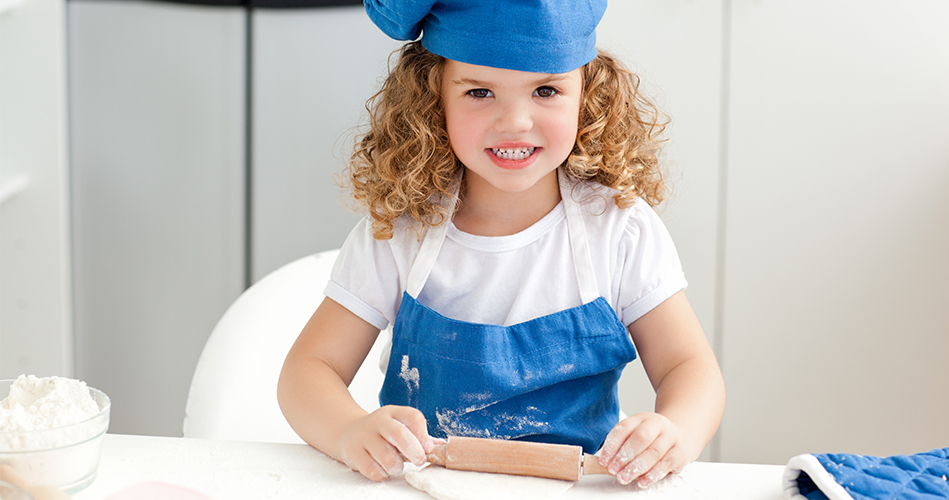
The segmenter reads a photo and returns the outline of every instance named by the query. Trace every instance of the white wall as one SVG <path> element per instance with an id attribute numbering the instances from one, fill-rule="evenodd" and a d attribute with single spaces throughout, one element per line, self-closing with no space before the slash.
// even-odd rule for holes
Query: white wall
<path id="1" fill-rule="evenodd" d="M 949 219 L 949 38 L 945 37 L 949 8 L 944 2 L 795 2 L 736 0 L 723 2 L 612 2 L 600 33 L 605 45 L 621 46 L 649 86 L 655 85 L 674 122 L 668 160 L 682 177 L 663 216 L 679 246 L 690 287 L 687 292 L 716 351 L 726 378 L 728 402 L 722 428 L 703 458 L 737 462 L 782 463 L 799 453 L 828 451 L 886 455 L 924 451 L 949 442 L 949 397 Z M 649 409 L 648 386 L 635 365 L 625 374 L 627 411 Z"/>
<path id="2" fill-rule="evenodd" d="M 598 44 L 622 59 L 641 78 L 641 88 L 671 119 L 666 135 L 669 139 L 662 156 L 671 186 L 671 196 L 658 210 L 672 234 L 689 283 L 686 294 L 710 342 L 714 345 L 719 334 L 715 326 L 719 215 L 719 191 L 722 60 L 722 2 L 653 1 L 649 2 L 611 2 L 598 29 Z M 625 412 L 653 411 L 654 394 L 640 362 L 636 361 L 628 366 L 621 381 L 621 403 Z M 715 459 L 717 439 L 700 458 L 704 460 Z"/>
<path id="3" fill-rule="evenodd" d="M 781 463 L 794 454 L 827 451 L 886 455 L 924 451 L 949 444 L 949 227 L 949 3 L 933 0 L 887 1 L 773 1 L 745 0 L 732 2 L 731 57 L 725 265 L 722 360 L 730 398 L 721 432 L 722 460 Z"/>
<path id="4" fill-rule="evenodd" d="M 0 330 L 0 379 L 12 378 L 24 372 L 46 375 L 71 375 L 73 370 L 66 144 L 65 4 L 63 0 L 28 0 L 0 3 L 0 195 Z"/>

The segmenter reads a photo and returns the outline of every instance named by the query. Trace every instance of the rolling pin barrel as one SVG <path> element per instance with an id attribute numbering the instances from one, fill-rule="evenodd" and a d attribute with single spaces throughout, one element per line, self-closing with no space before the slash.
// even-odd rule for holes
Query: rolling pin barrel
<path id="1" fill-rule="evenodd" d="M 438 445 L 428 457 L 431 462 L 449 469 L 488 472 L 576 481 L 581 477 L 583 453 L 581 446 L 556 445 L 521 441 L 469 438 L 453 436 L 449 438 L 447 445 Z"/>

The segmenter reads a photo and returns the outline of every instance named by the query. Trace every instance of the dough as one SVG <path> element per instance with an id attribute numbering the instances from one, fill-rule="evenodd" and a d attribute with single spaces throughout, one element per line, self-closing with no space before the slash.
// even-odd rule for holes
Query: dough
<path id="1" fill-rule="evenodd" d="M 424 491 L 437 500 L 477 500 L 515 498 L 519 500 L 550 499 L 559 497 L 576 483 L 569 481 L 511 475 L 452 470 L 439 466 L 431 465 L 420 469 L 406 469 L 404 477 L 408 483 L 417 489 Z"/>

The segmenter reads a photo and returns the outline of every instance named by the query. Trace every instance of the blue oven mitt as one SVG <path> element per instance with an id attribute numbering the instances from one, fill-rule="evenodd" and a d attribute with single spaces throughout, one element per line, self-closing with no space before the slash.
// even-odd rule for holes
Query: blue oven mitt
<path id="1" fill-rule="evenodd" d="M 898 455 L 885 458 L 850 454 L 808 454 L 796 456 L 789 461 L 783 474 L 783 489 L 787 500 L 879 500 L 890 499 L 923 500 L 949 499 L 949 447 L 911 455 Z"/>

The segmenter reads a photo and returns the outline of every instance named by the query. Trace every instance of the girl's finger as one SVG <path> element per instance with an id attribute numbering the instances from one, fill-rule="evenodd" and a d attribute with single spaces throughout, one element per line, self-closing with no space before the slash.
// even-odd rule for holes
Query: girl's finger
<path id="1" fill-rule="evenodd" d="M 660 433 L 631 461 L 617 473 L 618 480 L 623 484 L 628 484 L 650 471 L 666 456 L 668 452 L 675 444 L 675 438 L 667 433 Z"/>
<path id="2" fill-rule="evenodd" d="M 418 457 L 420 462 L 406 454 L 405 456 L 413 461 L 417 465 L 421 465 L 425 460 L 425 455 L 433 449 L 435 443 L 433 439 L 428 433 L 428 429 L 426 420 L 423 414 L 415 408 L 407 407 L 398 407 L 393 414 L 393 418 L 405 426 L 412 434 L 421 447 L 421 452 Z"/>
<path id="3" fill-rule="evenodd" d="M 401 474 L 403 470 L 403 463 L 402 454 L 391 444 L 380 435 L 379 439 L 375 440 L 367 444 L 366 450 L 371 461 L 377 467 L 367 464 L 367 469 L 374 472 L 373 476 L 366 475 L 375 481 L 381 480 L 391 476 Z M 381 476 L 378 480 L 376 478 L 381 470 Z"/>
<path id="4" fill-rule="evenodd" d="M 635 427 L 628 435 L 617 452 L 607 466 L 611 473 L 616 474 L 643 455 L 662 433 L 662 427 L 654 421 L 646 420 Z M 650 457 L 646 455 L 647 462 L 638 464 L 637 469 L 642 469 L 638 472 L 643 472 L 649 468 L 660 457 L 654 457 L 653 463 L 648 461 Z"/>
<path id="5" fill-rule="evenodd" d="M 668 475 L 669 471 L 654 468 L 654 469 L 641 476 L 637 481 L 637 485 L 641 488 L 645 489 L 659 481 Z"/>
<path id="6" fill-rule="evenodd" d="M 642 488 L 646 488 L 659 481 L 671 472 L 673 472 L 678 465 L 677 461 L 679 457 L 679 449 L 675 445 L 647 472 L 640 477 L 637 484 Z"/>
<path id="7" fill-rule="evenodd" d="M 631 435 L 644 420 L 639 413 L 620 422 L 609 432 L 599 453 L 600 457 L 599 460 L 601 465 L 605 467 L 609 467 L 611 462 L 615 460 Z M 630 460 L 636 455 L 635 451 L 629 458 Z M 628 449 L 625 453 L 629 453 Z"/>
<path id="8" fill-rule="evenodd" d="M 420 441 L 416 435 L 400 421 L 396 420 L 393 423 L 385 428 L 383 437 L 389 444 L 395 448 L 400 455 L 410 461 L 414 464 L 420 466 L 425 464 L 426 454 Z"/>
<path id="9" fill-rule="evenodd" d="M 421 465 L 425 463 L 425 455 L 436 446 L 428 432 L 428 426 L 425 421 L 425 415 L 416 409 L 405 406 L 393 406 L 391 410 L 390 417 L 399 425 L 391 430 L 392 434 L 390 442 L 410 461 L 416 465 Z"/>
<path id="10" fill-rule="evenodd" d="M 634 427 L 633 416 L 619 422 L 608 434 L 599 452 L 599 457 L 600 465 L 607 466 L 614 458 Z"/>
<path id="11" fill-rule="evenodd" d="M 372 456 L 368 450 L 364 450 L 359 456 L 352 460 L 346 460 L 345 462 L 350 468 L 371 480 L 377 482 L 385 479 L 389 476 L 386 471 Z"/>

